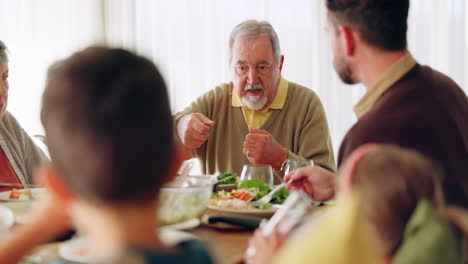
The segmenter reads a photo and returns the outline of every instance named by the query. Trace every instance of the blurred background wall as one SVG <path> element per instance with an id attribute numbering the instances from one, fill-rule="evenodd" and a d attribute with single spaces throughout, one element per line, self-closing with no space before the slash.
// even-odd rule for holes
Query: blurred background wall
<path id="1" fill-rule="evenodd" d="M 243 20 L 252 18 L 271 22 L 279 35 L 282 52 L 285 56 L 283 75 L 286 79 L 305 85 L 316 92 L 324 103 L 335 149 L 338 148 L 343 136 L 356 119 L 351 109 L 365 91 L 361 85 L 348 86 L 341 83 L 332 68 L 328 37 L 324 29 L 326 14 L 323 0 L 292 0 L 286 1 L 272 0 L 170 0 L 40 0 L 0 0 L 0 37 L 10 48 L 10 95 L 8 108 L 30 134 L 42 134 L 43 130 L 39 120 L 40 98 L 44 85 L 47 68 L 53 62 L 91 44 L 102 44 L 128 48 L 152 59 L 160 68 L 169 86 L 173 113 L 182 109 L 198 96 L 222 82 L 231 80 L 228 65 L 228 36 L 233 27 Z M 411 0 L 408 37 L 410 50 L 420 63 L 429 65 L 451 77 L 468 93 L 468 4 L 463 0 Z"/>

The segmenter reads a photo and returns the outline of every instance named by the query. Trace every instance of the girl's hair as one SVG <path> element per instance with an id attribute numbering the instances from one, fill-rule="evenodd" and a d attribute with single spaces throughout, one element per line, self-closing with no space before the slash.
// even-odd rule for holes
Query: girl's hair
<path id="1" fill-rule="evenodd" d="M 0 40 L 0 63 L 7 63 L 8 61 L 8 56 L 7 52 L 8 48 L 7 47 L 4 43 L 4 42 Z"/>
<path id="2" fill-rule="evenodd" d="M 440 181 L 442 176 L 442 172 L 438 165 L 421 154 L 414 151 L 390 145 L 381 145 L 368 153 L 359 161 L 353 176 L 353 184 L 360 192 L 362 196 L 364 218 L 368 220 L 380 239 L 384 244 L 384 253 L 388 256 L 393 255 L 399 246 L 407 223 L 418 203 L 422 199 L 429 200 L 436 209 L 440 209 L 443 205 L 443 194 Z"/>

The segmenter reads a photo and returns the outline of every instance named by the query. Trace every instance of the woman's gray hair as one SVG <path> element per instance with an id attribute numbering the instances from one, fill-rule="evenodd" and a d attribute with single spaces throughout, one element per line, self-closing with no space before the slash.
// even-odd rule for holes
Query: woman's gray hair
<path id="1" fill-rule="evenodd" d="M 247 20 L 237 25 L 230 34 L 229 45 L 230 62 L 232 57 L 232 48 L 236 39 L 254 39 L 263 36 L 267 36 L 271 39 L 274 58 L 278 63 L 281 55 L 279 40 L 277 35 L 275 31 L 270 23 L 266 21 Z"/>
<path id="2" fill-rule="evenodd" d="M 7 63 L 8 61 L 7 48 L 3 41 L 0 40 L 0 63 Z"/>

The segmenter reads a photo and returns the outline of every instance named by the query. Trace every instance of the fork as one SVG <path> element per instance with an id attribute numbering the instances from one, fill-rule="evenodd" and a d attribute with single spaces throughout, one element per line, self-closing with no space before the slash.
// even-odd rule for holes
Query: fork
<path id="1" fill-rule="evenodd" d="M 260 199 L 256 201 L 250 203 L 251 205 L 255 207 L 259 207 L 266 204 L 270 202 L 273 197 L 273 196 L 275 193 L 286 185 L 291 183 L 292 181 L 292 179 L 289 180 L 289 181 L 285 183 L 285 182 L 282 183 L 276 187 L 271 191 Z"/>

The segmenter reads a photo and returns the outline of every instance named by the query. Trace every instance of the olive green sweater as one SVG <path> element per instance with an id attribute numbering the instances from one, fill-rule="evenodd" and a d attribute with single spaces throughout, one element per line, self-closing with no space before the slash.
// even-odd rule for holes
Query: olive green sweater
<path id="1" fill-rule="evenodd" d="M 261 128 L 271 133 L 277 142 L 289 150 L 289 159 L 312 159 L 315 164 L 331 171 L 335 171 L 335 164 L 331 141 L 327 122 L 323 106 L 319 98 L 312 90 L 289 81 L 287 97 L 283 109 L 273 109 L 269 118 Z M 210 136 L 202 146 L 194 151 L 194 155 L 200 160 L 203 173 L 212 174 L 229 170 L 240 175 L 243 165 L 249 163 L 243 152 L 243 143 L 249 131 L 240 107 L 233 107 L 231 103 L 233 88 L 232 82 L 222 84 L 202 95 L 187 108 L 175 116 L 175 122 L 184 115 L 192 113 L 201 113 L 217 123 L 211 127 Z"/>

